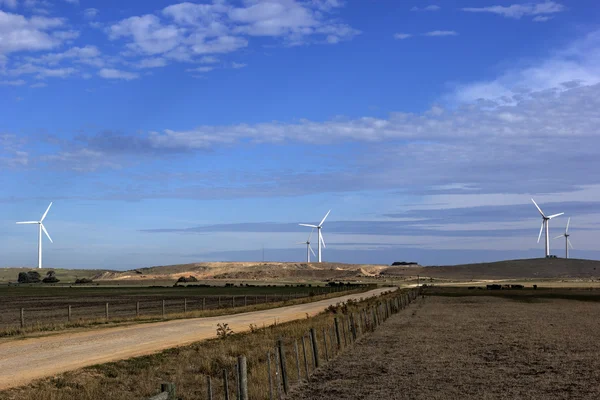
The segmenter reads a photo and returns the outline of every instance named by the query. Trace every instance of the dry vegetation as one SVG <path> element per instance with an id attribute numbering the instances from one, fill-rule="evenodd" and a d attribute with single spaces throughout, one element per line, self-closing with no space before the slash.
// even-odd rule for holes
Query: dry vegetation
<path id="1" fill-rule="evenodd" d="M 377 331 L 351 353 L 344 354 L 333 364 L 317 373 L 312 381 L 294 394 L 292 400 L 305 400 L 331 398 L 342 399 L 547 399 L 551 398 L 592 399 L 600 398 L 600 389 L 596 383 L 600 380 L 600 305 L 597 291 L 588 291 L 588 298 L 583 300 L 584 292 L 554 292 L 552 298 L 542 291 L 500 291 L 489 297 L 490 290 L 473 297 L 474 291 L 447 289 L 444 296 L 430 296 L 418 301 L 410 313 L 401 313 L 390 318 L 383 329 Z"/>
<path id="2" fill-rule="evenodd" d="M 121 399 L 144 399 L 157 393 L 161 382 L 174 382 L 177 386 L 178 396 L 182 399 L 200 399 L 206 397 L 206 375 L 213 376 L 213 392 L 216 398 L 223 398 L 221 377 L 224 369 L 228 373 L 230 385 L 233 390 L 235 379 L 233 373 L 237 356 L 242 354 L 246 356 L 248 361 L 249 394 L 251 399 L 268 399 L 268 375 L 266 365 L 267 351 L 272 350 L 278 338 L 283 338 L 286 348 L 288 368 L 291 384 L 297 383 L 298 375 L 294 354 L 294 342 L 298 341 L 302 352 L 301 341 L 311 327 L 316 329 L 322 360 L 324 357 L 323 328 L 331 333 L 333 316 L 341 317 L 351 312 L 373 305 L 383 298 L 391 298 L 399 295 L 394 293 L 377 298 L 331 307 L 327 311 L 315 317 L 285 324 L 265 327 L 251 327 L 251 333 L 231 335 L 224 339 L 217 339 L 201 342 L 188 346 L 172 349 L 153 355 L 100 365 L 62 374 L 56 377 L 35 382 L 25 387 L 0 392 L 0 400 L 80 400 Z M 331 334 L 328 338 L 329 355 L 331 358 Z M 302 365 L 302 378 L 306 379 Z"/>

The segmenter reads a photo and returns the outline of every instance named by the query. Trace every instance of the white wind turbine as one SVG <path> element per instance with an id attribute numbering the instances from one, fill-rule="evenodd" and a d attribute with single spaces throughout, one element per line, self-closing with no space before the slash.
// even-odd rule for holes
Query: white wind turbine
<path id="1" fill-rule="evenodd" d="M 569 245 L 573 250 L 573 247 L 569 239 L 569 236 L 568 231 L 570 222 L 570 218 L 569 218 L 567 223 L 565 233 L 554 238 L 556 239 L 564 237 L 565 239 L 565 248 L 566 252 L 565 254 L 565 258 L 569 259 Z"/>
<path id="2" fill-rule="evenodd" d="M 326 248 L 324 240 L 321 232 L 322 226 L 329 214 L 330 214 L 331 210 L 329 210 L 325 216 L 318 225 L 304 224 L 299 224 L 300 226 L 304 226 L 308 227 L 315 228 L 318 230 L 318 260 L 319 264 L 322 260 L 322 256 L 321 258 L 322 252 L 321 245 L 325 248 Z"/>
<path id="3" fill-rule="evenodd" d="M 556 217 L 564 214 L 565 213 L 560 213 L 548 216 L 545 215 L 541 209 L 533 199 L 531 199 L 541 215 L 543 219 L 538 238 L 538 243 L 539 243 L 543 230 L 545 230 L 545 254 L 547 258 L 550 254 L 549 241 L 549 220 Z"/>
<path id="4" fill-rule="evenodd" d="M 51 202 L 46 211 L 43 215 L 40 221 L 32 221 L 18 222 L 15 224 L 39 224 L 38 249 L 38 268 L 42 269 L 42 230 L 50 241 L 52 244 L 53 242 L 49 234 L 43 224 L 43 222 L 47 215 L 53 203 Z"/>
<path id="5" fill-rule="evenodd" d="M 310 241 L 313 231 L 314 233 L 314 228 L 310 233 L 308 238 L 306 242 L 299 242 L 296 244 L 306 244 L 307 246 L 307 263 L 310 263 L 310 253 L 312 253 L 315 257 L 316 255 L 309 244 L 311 243 Z"/>

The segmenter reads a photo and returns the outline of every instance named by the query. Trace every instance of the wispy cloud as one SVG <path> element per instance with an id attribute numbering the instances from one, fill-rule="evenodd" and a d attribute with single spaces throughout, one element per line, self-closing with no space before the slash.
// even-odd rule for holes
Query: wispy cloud
<path id="1" fill-rule="evenodd" d="M 410 38 L 414 35 L 410 34 L 404 33 L 396 33 L 395 35 L 394 33 L 394 38 L 400 40 L 402 40 Z"/>
<path id="2" fill-rule="evenodd" d="M 0 86 L 21 86 L 26 84 L 26 81 L 24 80 L 0 80 Z"/>
<path id="3" fill-rule="evenodd" d="M 508 18 L 519 19 L 525 16 L 535 16 L 559 13 L 564 11 L 567 9 L 562 4 L 551 1 L 546 1 L 539 3 L 533 3 L 515 4 L 508 6 L 500 6 L 500 5 L 481 7 L 470 7 L 462 8 L 463 11 L 475 13 L 493 13 Z"/>
<path id="4" fill-rule="evenodd" d="M 237 69 L 245 68 L 248 65 L 244 63 L 240 63 L 234 62 L 232 64 L 232 68 Z"/>
<path id="5" fill-rule="evenodd" d="M 139 78 L 139 75 L 135 73 L 109 68 L 104 68 L 99 71 L 98 75 L 103 78 L 107 79 L 128 80 L 133 80 Z"/>
<path id="6" fill-rule="evenodd" d="M 428 11 L 432 12 L 441 10 L 441 7 L 436 5 L 428 5 L 430 6 L 420 7 L 415 6 L 411 8 L 411 11 L 415 12 L 422 11 Z"/>
<path id="7" fill-rule="evenodd" d="M 456 36 L 459 34 L 455 31 L 449 30 L 437 30 L 433 31 L 427 32 L 423 34 L 424 36 L 435 37 L 452 36 Z"/>

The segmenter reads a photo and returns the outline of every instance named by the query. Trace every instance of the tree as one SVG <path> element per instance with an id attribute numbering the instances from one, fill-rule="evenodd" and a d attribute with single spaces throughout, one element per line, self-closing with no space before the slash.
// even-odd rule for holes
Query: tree
<path id="1" fill-rule="evenodd" d="M 39 283 L 41 278 L 40 274 L 36 271 L 31 271 L 27 272 L 23 272 L 19 273 L 18 278 L 18 282 L 21 283 Z"/>
<path id="2" fill-rule="evenodd" d="M 58 283 L 60 280 L 56 278 L 56 276 L 55 271 L 51 270 L 49 272 L 48 270 L 46 277 L 41 281 L 44 283 Z"/>

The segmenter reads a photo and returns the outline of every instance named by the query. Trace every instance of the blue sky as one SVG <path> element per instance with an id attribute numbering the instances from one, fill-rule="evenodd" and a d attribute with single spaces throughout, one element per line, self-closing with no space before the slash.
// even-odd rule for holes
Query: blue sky
<path id="1" fill-rule="evenodd" d="M 267 260 L 303 261 L 305 250 L 294 243 L 305 240 L 308 232 L 296 223 L 317 223 L 329 209 L 333 210 L 323 229 L 327 245 L 324 261 L 388 263 L 404 259 L 430 265 L 542 256 L 544 243 L 536 244 L 540 218 L 529 198 L 533 196 L 547 213 L 564 212 L 571 217 L 573 257 L 598 258 L 600 174 L 598 123 L 600 117 L 600 9 L 594 1 L 569 2 L 457 1 L 221 0 L 196 2 L 84 0 L 0 0 L 0 235 L 0 266 L 33 266 L 36 262 L 36 228 L 14 225 L 15 221 L 39 218 L 51 200 L 55 202 L 45 224 L 56 243 L 44 243 L 45 266 L 118 269 L 211 260 L 260 260 L 264 245 Z M 566 223 L 566 216 L 551 221 L 551 236 L 559 236 Z M 552 253 L 563 255 L 563 242 L 555 239 Z"/>

